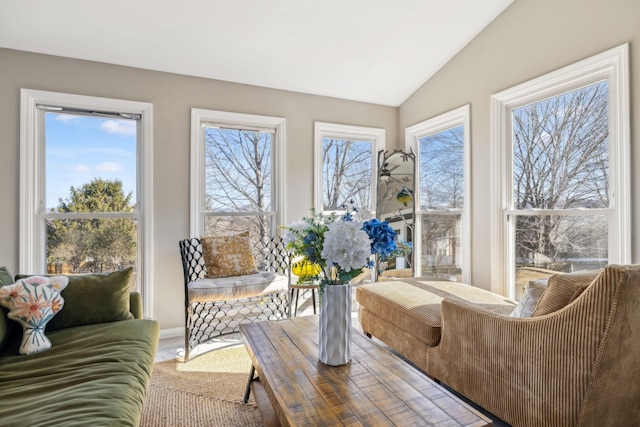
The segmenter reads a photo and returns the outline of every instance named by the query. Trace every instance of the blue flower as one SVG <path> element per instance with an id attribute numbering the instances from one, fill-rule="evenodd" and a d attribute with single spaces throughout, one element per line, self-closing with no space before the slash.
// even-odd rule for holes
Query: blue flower
<path id="1" fill-rule="evenodd" d="M 387 258 L 391 253 L 397 249 L 395 238 L 396 234 L 394 230 L 389 226 L 387 222 L 382 222 L 375 218 L 364 223 L 362 228 L 368 235 L 371 240 L 371 252 L 374 254 L 379 254 L 382 259 Z"/>
<path id="2" fill-rule="evenodd" d="M 310 232 L 304 237 L 303 241 L 306 245 L 313 244 L 317 238 L 317 236 L 314 232 Z"/>
<path id="3" fill-rule="evenodd" d="M 310 246 L 305 248 L 305 252 L 307 257 L 311 263 L 316 263 L 317 261 L 315 254 L 316 252 L 314 248 Z"/>

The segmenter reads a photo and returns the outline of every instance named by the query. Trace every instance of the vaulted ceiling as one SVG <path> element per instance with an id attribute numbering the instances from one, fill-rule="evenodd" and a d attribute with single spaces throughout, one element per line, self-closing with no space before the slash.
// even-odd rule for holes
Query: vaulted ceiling
<path id="1" fill-rule="evenodd" d="M 253 0 L 113 0 L 106 2 L 79 0 L 46 1 L 36 0 L 3 0 L 0 4 L 0 47 L 188 75 L 393 106 L 398 106 L 435 73 L 506 8 L 513 0 Z"/>

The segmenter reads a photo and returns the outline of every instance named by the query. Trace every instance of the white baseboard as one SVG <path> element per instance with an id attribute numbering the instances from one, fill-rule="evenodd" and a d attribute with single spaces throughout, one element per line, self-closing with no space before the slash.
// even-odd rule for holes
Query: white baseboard
<path id="1" fill-rule="evenodd" d="M 179 337 L 184 337 L 184 333 L 185 331 L 183 327 L 176 327 L 178 328 L 162 329 L 160 332 L 160 339 L 172 338 Z"/>

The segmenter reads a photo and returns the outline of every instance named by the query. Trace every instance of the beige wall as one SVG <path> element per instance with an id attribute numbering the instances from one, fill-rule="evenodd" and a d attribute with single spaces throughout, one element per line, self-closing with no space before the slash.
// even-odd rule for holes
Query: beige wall
<path id="1" fill-rule="evenodd" d="M 630 43 L 631 109 L 631 133 L 632 195 L 639 192 L 637 171 L 640 166 L 640 151 L 637 146 L 640 128 L 640 0 L 515 0 L 515 2 L 399 108 L 399 130 L 402 140 L 405 127 L 468 103 L 471 105 L 472 223 L 472 284 L 488 289 L 491 287 L 490 210 L 490 95 L 624 43 Z M 638 233 L 635 226 L 640 218 L 640 198 L 636 198 L 632 205 L 632 255 L 634 264 L 640 262 Z"/>
<path id="2" fill-rule="evenodd" d="M 18 266 L 19 140 L 19 122 L 20 88 L 34 89 L 148 102 L 153 104 L 154 132 L 154 236 L 154 316 L 160 321 L 162 329 L 183 327 L 183 281 L 177 241 L 189 236 L 189 188 L 190 112 L 191 107 L 282 117 L 286 119 L 286 154 L 287 194 L 286 219 L 290 221 L 308 214 L 313 202 L 313 121 L 319 121 L 385 128 L 388 147 L 397 145 L 397 108 L 388 107 L 171 74 L 10 50 L 0 49 L 0 193 L 0 263 L 15 272 Z"/>
<path id="3" fill-rule="evenodd" d="M 313 202 L 312 159 L 313 121 L 323 121 L 386 128 L 388 148 L 403 145 L 405 127 L 465 104 L 471 103 L 472 174 L 472 283 L 490 289 L 490 256 L 489 99 L 492 94 L 623 43 L 630 42 L 631 76 L 632 195 L 637 191 L 635 168 L 640 166 L 640 152 L 637 148 L 640 99 L 640 24 L 640 0 L 516 0 L 511 6 L 398 109 L 394 108 L 110 65 L 0 49 L 0 193 L 3 202 L 0 208 L 0 263 L 15 271 L 18 263 L 19 89 L 26 88 L 152 102 L 154 107 L 154 276 L 154 314 L 163 329 L 182 327 L 183 289 L 177 242 L 189 234 L 189 122 L 191 107 L 285 117 L 287 121 L 287 218 L 291 220 L 306 215 Z M 635 228 L 632 234 L 634 262 L 640 262 L 638 236 Z M 640 212 L 638 199 L 633 201 L 633 224 L 637 223 Z"/>

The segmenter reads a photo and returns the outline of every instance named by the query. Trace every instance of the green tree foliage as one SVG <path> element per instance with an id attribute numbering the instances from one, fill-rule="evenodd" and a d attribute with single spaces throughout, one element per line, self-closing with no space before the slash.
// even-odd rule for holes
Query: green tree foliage
<path id="1" fill-rule="evenodd" d="M 65 262 L 71 267 L 74 273 L 89 271 L 94 272 L 110 271 L 135 264 L 136 250 L 136 224 L 133 218 L 75 218 L 73 219 L 55 219 L 47 222 L 47 245 L 48 263 Z M 97 178 L 78 188 L 70 187 L 70 197 L 65 200 L 60 199 L 56 212 L 61 213 L 79 213 L 133 212 L 135 208 L 132 204 L 132 194 L 124 194 L 122 182 L 118 180 L 111 181 Z"/>

